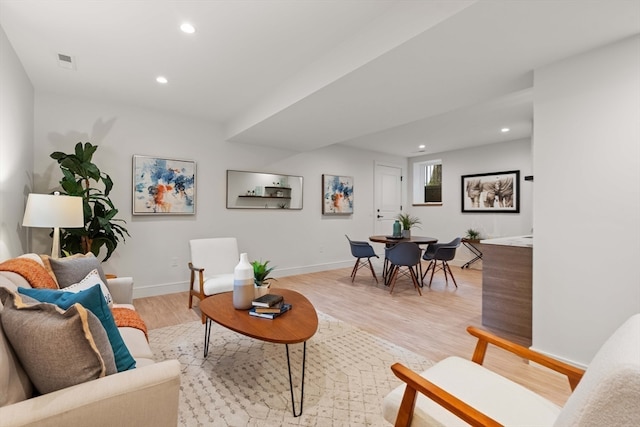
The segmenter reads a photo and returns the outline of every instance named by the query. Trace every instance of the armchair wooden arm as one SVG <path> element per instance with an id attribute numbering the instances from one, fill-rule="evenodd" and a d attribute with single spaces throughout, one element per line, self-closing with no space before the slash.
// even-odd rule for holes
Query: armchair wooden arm
<path id="1" fill-rule="evenodd" d="M 528 360 L 539 364 L 567 376 L 572 391 L 575 389 L 585 372 L 584 370 L 545 355 L 517 344 L 475 327 L 469 326 L 466 330 L 478 339 L 472 359 L 475 362 L 481 365 L 483 364 L 488 344 L 492 344 L 496 346 Z"/>
<path id="2" fill-rule="evenodd" d="M 414 410 L 417 397 L 416 391 L 422 393 L 443 407 L 473 426 L 478 426 L 497 427 L 502 425 L 480 412 L 413 371 L 399 363 L 395 363 L 391 368 L 395 375 L 407 384 L 398 413 L 395 424 L 396 427 L 406 427 L 410 426 Z"/>
<path id="3" fill-rule="evenodd" d="M 410 425 L 414 412 L 418 391 L 466 422 L 474 426 L 501 426 L 498 422 L 477 410 L 420 375 L 399 363 L 395 363 L 391 368 L 394 374 L 406 384 L 405 392 L 402 398 L 395 425 L 397 427 Z M 483 330 L 469 326 L 466 331 L 478 339 L 472 358 L 473 362 L 482 365 L 485 357 L 488 345 L 492 344 L 502 349 L 558 372 L 567 376 L 572 391 L 577 386 L 586 371 L 522 346 Z"/>

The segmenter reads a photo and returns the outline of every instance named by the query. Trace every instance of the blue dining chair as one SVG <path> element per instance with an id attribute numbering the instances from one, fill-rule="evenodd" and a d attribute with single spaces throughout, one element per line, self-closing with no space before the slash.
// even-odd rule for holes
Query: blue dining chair
<path id="1" fill-rule="evenodd" d="M 429 271 L 431 269 L 431 274 L 428 286 L 431 287 L 431 284 L 436 268 L 443 270 L 445 277 L 446 284 L 448 284 L 448 280 L 447 271 L 452 279 L 456 288 L 458 287 L 453 274 L 449 266 L 448 262 L 455 258 L 456 251 L 461 242 L 461 238 L 459 237 L 447 243 L 429 244 L 422 258 L 430 263 L 421 278 L 421 283 L 424 283 L 424 279 Z M 442 262 L 439 268 L 438 266 L 438 261 Z"/>
<path id="2" fill-rule="evenodd" d="M 360 268 L 368 265 L 377 284 L 378 282 L 377 277 L 372 265 L 370 258 L 373 257 L 379 258 L 377 254 L 376 255 L 373 248 L 368 242 L 362 241 L 353 241 L 345 233 L 345 236 L 349 242 L 352 255 L 357 258 L 357 259 L 351 274 L 352 282 L 354 281 L 357 272 Z M 368 261 L 362 261 L 365 257 Z"/>
<path id="3" fill-rule="evenodd" d="M 412 242 L 401 242 L 385 250 L 386 252 L 386 257 L 390 264 L 390 268 L 388 272 L 388 281 L 387 283 L 390 287 L 390 293 L 392 293 L 401 267 L 406 267 L 415 287 L 421 296 L 421 292 L 418 277 L 420 277 L 421 261 L 421 256 L 422 252 L 419 246 Z"/>

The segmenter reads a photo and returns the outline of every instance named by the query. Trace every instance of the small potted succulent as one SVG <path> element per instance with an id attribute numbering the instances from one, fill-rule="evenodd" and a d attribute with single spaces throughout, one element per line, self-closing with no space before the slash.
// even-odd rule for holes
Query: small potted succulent
<path id="1" fill-rule="evenodd" d="M 251 263 L 253 267 L 254 275 L 254 283 L 256 287 L 256 293 L 261 295 L 267 293 L 270 286 L 270 280 L 277 280 L 268 276 L 275 267 L 268 267 L 269 260 L 264 262 L 260 261 L 252 261 Z"/>
<path id="2" fill-rule="evenodd" d="M 419 218 L 410 215 L 405 213 L 401 213 L 396 216 L 396 218 L 402 225 L 403 230 L 401 235 L 405 238 L 411 237 L 411 232 L 409 231 L 414 227 L 421 228 L 417 225 L 422 223 Z"/>

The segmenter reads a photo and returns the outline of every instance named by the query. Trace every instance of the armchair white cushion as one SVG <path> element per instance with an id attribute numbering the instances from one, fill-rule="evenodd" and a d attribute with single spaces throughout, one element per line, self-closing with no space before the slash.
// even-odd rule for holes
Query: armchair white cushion
<path id="1" fill-rule="evenodd" d="M 189 300 L 189 308 L 193 307 L 192 302 L 194 296 L 202 300 L 207 296 L 233 290 L 233 277 L 234 269 L 239 260 L 238 246 L 236 238 L 230 237 L 222 238 L 190 239 L 190 247 L 191 261 L 189 265 L 191 273 Z"/>
<path id="2" fill-rule="evenodd" d="M 447 358 L 419 375 L 398 363 L 391 368 L 397 376 L 407 384 L 399 386 L 385 397 L 383 403 L 383 414 L 386 420 L 398 426 L 454 426 L 467 425 L 464 421 L 474 425 L 545 426 L 637 426 L 640 415 L 640 313 L 631 317 L 605 342 L 592 361 L 586 372 L 473 327 L 467 330 L 479 339 L 472 361 L 454 357 Z M 566 375 L 574 392 L 562 408 L 527 389 L 481 366 L 488 343 L 490 343 Z"/>

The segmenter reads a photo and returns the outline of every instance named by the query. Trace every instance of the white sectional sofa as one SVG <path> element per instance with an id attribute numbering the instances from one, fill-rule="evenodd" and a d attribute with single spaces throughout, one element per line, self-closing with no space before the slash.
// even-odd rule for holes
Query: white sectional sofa
<path id="1" fill-rule="evenodd" d="M 0 322 L 0 409 L 0 426 L 96 426 L 173 426 L 177 425 L 180 381 L 180 363 L 175 359 L 154 364 L 153 355 L 143 331 L 133 327 L 119 327 L 118 330 L 136 364 L 136 368 L 105 376 L 45 394 L 39 395 L 22 366 Z M 133 279 L 125 278 L 106 279 L 106 285 L 116 306 L 133 308 L 132 299 Z M 9 271 L 0 271 L 0 285 L 15 292 L 18 287 L 30 288 L 29 282 L 22 275 Z M 37 255 L 29 254 L 24 257 L 36 260 L 40 259 Z M 0 321 L 4 307 L 0 303 Z"/>

